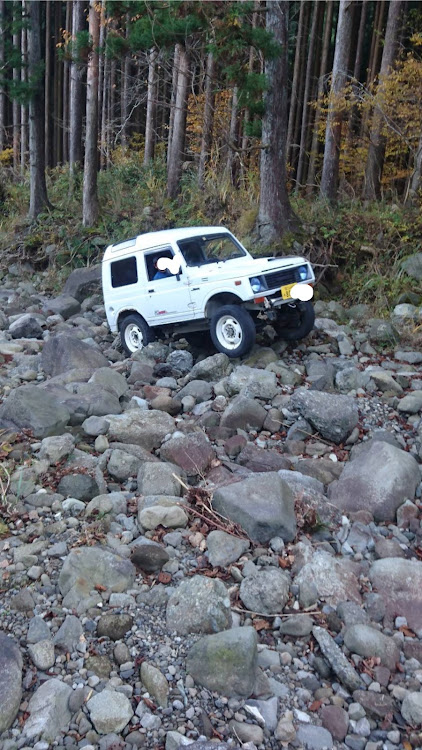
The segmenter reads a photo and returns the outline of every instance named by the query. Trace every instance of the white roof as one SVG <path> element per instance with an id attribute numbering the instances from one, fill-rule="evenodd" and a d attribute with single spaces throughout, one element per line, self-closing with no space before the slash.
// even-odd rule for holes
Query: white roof
<path id="1" fill-rule="evenodd" d="M 103 260 L 113 257 L 113 258 L 133 252 L 138 251 L 143 251 L 162 246 L 179 240 L 206 234 L 229 233 L 228 228 L 221 226 L 201 226 L 195 227 L 177 228 L 146 233 L 130 239 L 111 245 L 106 249 Z"/>

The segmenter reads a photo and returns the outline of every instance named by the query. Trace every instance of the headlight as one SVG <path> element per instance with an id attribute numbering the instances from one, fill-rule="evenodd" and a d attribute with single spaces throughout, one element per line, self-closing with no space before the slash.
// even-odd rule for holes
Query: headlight
<path id="1" fill-rule="evenodd" d="M 264 287 L 259 277 L 254 277 L 250 279 L 250 281 L 251 287 L 253 292 L 256 293 L 261 292 Z"/>
<path id="2" fill-rule="evenodd" d="M 302 266 L 300 267 L 299 268 L 299 276 L 301 281 L 303 281 L 307 279 L 308 277 L 308 270 L 307 266 Z"/>

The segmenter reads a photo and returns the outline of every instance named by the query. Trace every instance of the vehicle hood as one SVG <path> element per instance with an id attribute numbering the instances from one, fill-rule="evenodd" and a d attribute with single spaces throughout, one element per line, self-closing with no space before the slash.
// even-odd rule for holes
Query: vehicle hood
<path id="1" fill-rule="evenodd" d="M 193 266 L 188 268 L 188 276 L 203 279 L 218 275 L 227 279 L 237 278 L 246 276 L 249 277 L 265 273 L 269 273 L 294 267 L 308 263 L 306 258 L 298 256 L 285 256 L 278 258 L 269 257 L 259 258 L 246 257 L 206 264 L 199 266 Z"/>

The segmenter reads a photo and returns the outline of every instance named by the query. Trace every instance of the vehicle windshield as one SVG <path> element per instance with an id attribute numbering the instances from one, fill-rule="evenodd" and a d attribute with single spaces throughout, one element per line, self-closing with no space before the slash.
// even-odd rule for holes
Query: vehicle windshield
<path id="1" fill-rule="evenodd" d="M 226 234 L 201 236 L 179 241 L 178 244 L 181 251 L 188 266 L 197 266 L 221 261 L 225 261 L 236 258 L 244 257 L 246 253 L 234 239 L 230 235 Z"/>

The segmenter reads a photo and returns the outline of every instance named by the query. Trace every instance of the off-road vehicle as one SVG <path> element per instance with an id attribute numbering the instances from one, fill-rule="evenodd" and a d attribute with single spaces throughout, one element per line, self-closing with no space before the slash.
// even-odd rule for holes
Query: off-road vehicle
<path id="1" fill-rule="evenodd" d="M 314 313 L 312 302 L 291 297 L 298 285 L 314 285 L 315 279 L 311 265 L 305 258 L 293 256 L 253 258 L 232 233 L 223 227 L 205 227 L 180 228 L 143 234 L 107 247 L 102 264 L 102 282 L 106 313 L 111 332 L 120 332 L 122 345 L 129 355 L 154 340 L 156 336 L 176 332 L 183 334 L 209 330 L 215 348 L 233 358 L 246 354 L 255 342 L 256 328 L 271 323 L 281 337 L 287 340 L 303 339 L 313 329 Z"/>

